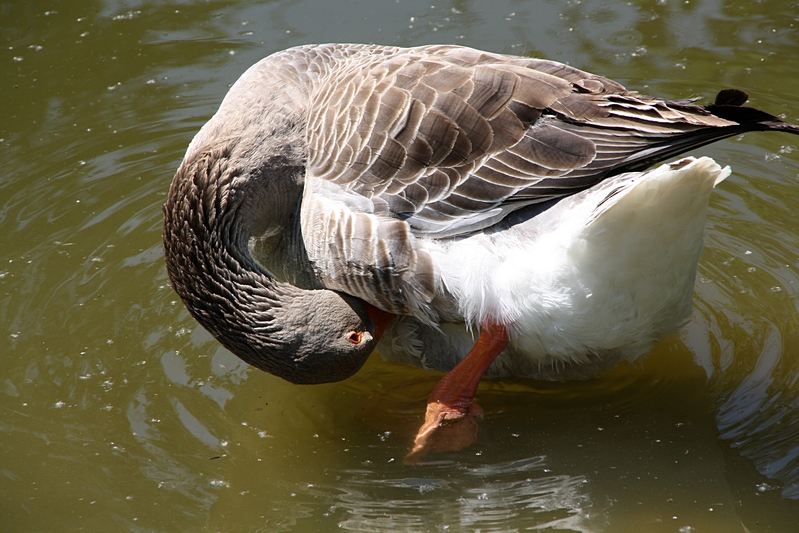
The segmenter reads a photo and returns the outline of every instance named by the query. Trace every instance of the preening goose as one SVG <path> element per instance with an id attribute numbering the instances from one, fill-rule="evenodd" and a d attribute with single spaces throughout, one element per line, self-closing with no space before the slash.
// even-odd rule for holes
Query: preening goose
<path id="1" fill-rule="evenodd" d="M 646 352 L 657 338 L 676 329 L 688 316 L 709 196 L 713 187 L 731 172 L 707 158 L 687 158 L 651 169 L 655 164 L 689 150 L 743 132 L 772 130 L 799 133 L 799 128 L 744 104 L 748 95 L 736 89 L 722 90 L 713 104 L 702 106 L 691 100 L 670 101 L 638 94 L 611 80 L 551 61 L 494 54 L 457 46 L 391 47 L 360 45 L 308 45 L 276 53 L 249 68 L 231 88 L 217 112 L 193 139 L 174 179 L 165 205 L 164 246 L 169 278 L 191 314 L 227 348 L 252 365 L 298 384 L 341 380 L 357 372 L 375 347 L 385 358 L 449 372 L 434 389 L 413 455 L 461 447 L 473 440 L 476 388 L 483 374 L 554 379 L 594 376 L 622 359 L 632 360 Z"/>

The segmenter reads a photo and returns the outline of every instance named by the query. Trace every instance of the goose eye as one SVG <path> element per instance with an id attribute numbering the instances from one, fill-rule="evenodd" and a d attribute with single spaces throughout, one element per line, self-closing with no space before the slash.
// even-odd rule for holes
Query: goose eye
<path id="1" fill-rule="evenodd" d="M 362 342 L 363 338 L 361 333 L 353 331 L 349 333 L 348 338 L 349 342 L 356 345 L 360 344 Z"/>

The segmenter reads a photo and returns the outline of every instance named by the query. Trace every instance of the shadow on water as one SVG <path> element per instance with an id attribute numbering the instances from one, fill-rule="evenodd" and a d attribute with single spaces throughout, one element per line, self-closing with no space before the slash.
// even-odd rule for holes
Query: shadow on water
<path id="1" fill-rule="evenodd" d="M 230 83 L 248 66 L 272 51 L 307 42 L 354 41 L 407 45 L 443 42 L 549 57 L 611 76 L 632 87 L 667 96 L 711 95 L 722 85 L 751 90 L 754 104 L 799 120 L 791 87 L 798 71 L 797 7 L 774 2 L 586 2 L 397 3 L 245 2 L 43 2 L 34 0 L 1 5 L 0 149 L 5 165 L 0 183 L 0 352 L 0 527 L 13 531 L 335 531 L 503 531 L 542 528 L 577 531 L 793 531 L 799 520 L 799 325 L 799 230 L 793 214 L 799 199 L 796 141 L 782 136 L 750 136 L 702 149 L 702 153 L 733 163 L 734 173 L 713 195 L 691 322 L 678 334 L 663 340 L 646 360 L 584 383 L 485 380 L 477 398 L 486 412 L 477 444 L 463 451 L 434 457 L 430 464 L 414 467 L 401 464 L 438 374 L 384 363 L 375 354 L 361 373 L 341 384 L 299 388 L 247 368 L 192 321 L 168 286 L 161 253 L 161 206 L 172 175 L 191 137 L 214 111 Z"/>

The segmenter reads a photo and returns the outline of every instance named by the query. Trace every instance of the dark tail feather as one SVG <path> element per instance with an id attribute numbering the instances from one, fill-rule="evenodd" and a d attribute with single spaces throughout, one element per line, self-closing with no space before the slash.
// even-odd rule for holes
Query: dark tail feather
<path id="1" fill-rule="evenodd" d="M 779 131 L 786 132 L 794 134 L 799 134 L 799 126 L 793 124 L 782 122 L 781 120 L 776 122 L 764 122 L 760 124 L 763 126 L 762 131 Z"/>
<path id="2" fill-rule="evenodd" d="M 748 94 L 742 90 L 734 89 L 724 89 L 718 93 L 714 103 L 703 108 L 709 112 L 721 118 L 738 123 L 743 127 L 750 127 L 746 131 L 783 131 L 799 135 L 799 126 L 783 122 L 780 118 L 755 108 L 742 106 L 748 99 Z"/>
<path id="3" fill-rule="evenodd" d="M 699 130 L 672 138 L 631 155 L 628 159 L 615 166 L 607 175 L 612 175 L 626 172 L 643 170 L 664 160 L 728 137 L 754 131 L 780 131 L 799 135 L 799 126 L 783 122 L 780 118 L 755 108 L 742 106 L 748 99 L 748 93 L 737 89 L 726 89 L 719 92 L 713 104 L 701 107 L 707 112 L 726 120 L 738 123 L 734 125 Z M 690 102 L 679 102 L 680 107 L 700 107 Z"/>
<path id="4" fill-rule="evenodd" d="M 744 91 L 737 89 L 723 89 L 717 94 L 714 105 L 719 106 L 741 106 L 748 101 L 749 95 Z"/>

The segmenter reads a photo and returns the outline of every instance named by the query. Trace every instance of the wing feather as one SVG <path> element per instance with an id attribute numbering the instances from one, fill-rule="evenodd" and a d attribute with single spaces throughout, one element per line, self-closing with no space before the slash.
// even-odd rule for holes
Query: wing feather
<path id="1" fill-rule="evenodd" d="M 305 127 L 307 157 L 306 190 L 301 211 L 303 237 L 309 258 L 324 286 L 353 294 L 393 312 L 424 314 L 435 294 L 433 266 L 419 238 L 461 236 L 493 225 L 520 207 L 576 193 L 613 174 L 644 167 L 673 154 L 730 135 L 744 126 L 713 114 L 690 101 L 672 102 L 640 95 L 611 80 L 552 61 L 505 56 L 452 46 L 432 46 L 406 49 L 359 45 L 331 45 L 299 49 L 305 53 L 292 53 L 287 68 L 311 87 Z"/>

